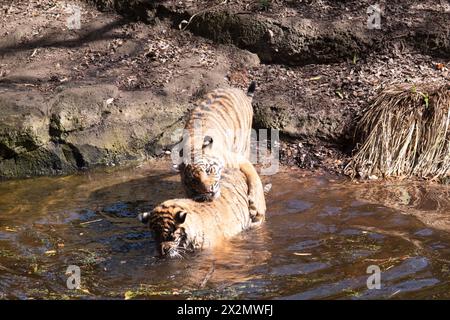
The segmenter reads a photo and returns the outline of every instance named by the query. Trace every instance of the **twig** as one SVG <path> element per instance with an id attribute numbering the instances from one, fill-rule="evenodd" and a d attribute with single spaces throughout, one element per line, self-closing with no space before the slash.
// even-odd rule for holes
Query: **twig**
<path id="1" fill-rule="evenodd" d="M 400 288 L 399 290 L 395 291 L 394 293 L 389 296 L 389 298 L 391 298 L 401 292 Z"/>
<path id="2" fill-rule="evenodd" d="M 93 220 L 85 222 L 80 223 L 80 225 L 86 225 L 97 222 L 104 220 L 102 219 L 95 219 L 97 220 Z"/>

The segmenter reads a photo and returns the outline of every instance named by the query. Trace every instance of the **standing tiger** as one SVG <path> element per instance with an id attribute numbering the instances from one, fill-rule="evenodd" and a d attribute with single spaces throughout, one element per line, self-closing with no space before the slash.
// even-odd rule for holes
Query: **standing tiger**
<path id="1" fill-rule="evenodd" d="M 264 220 L 266 209 L 263 186 L 259 176 L 249 159 L 253 110 L 251 102 L 257 83 L 251 82 L 246 95 L 241 89 L 217 89 L 207 94 L 203 100 L 193 108 L 185 127 L 185 135 L 183 139 L 182 161 L 179 167 L 182 183 L 188 197 L 198 201 L 211 201 L 220 197 L 220 181 L 223 168 L 238 168 L 244 173 L 248 186 L 248 199 L 251 216 L 253 220 Z"/>
<path id="2" fill-rule="evenodd" d="M 222 195 L 217 199 L 209 202 L 199 202 L 192 199 L 176 199 L 168 200 L 158 205 L 150 212 L 145 212 L 138 215 L 141 222 L 148 224 L 155 240 L 160 256 L 181 257 L 185 253 L 213 247 L 247 229 L 261 225 L 262 220 L 253 222 L 250 216 L 248 204 L 248 188 L 245 176 L 239 169 L 224 169 L 221 182 Z"/>

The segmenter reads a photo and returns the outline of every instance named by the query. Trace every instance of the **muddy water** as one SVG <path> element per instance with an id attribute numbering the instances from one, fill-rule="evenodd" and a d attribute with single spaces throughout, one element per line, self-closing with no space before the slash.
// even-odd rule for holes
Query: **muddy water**
<path id="1" fill-rule="evenodd" d="M 287 169 L 274 176 L 264 178 L 265 182 L 273 184 L 268 200 L 268 220 L 262 228 L 246 232 L 222 247 L 196 254 L 184 260 L 162 260 L 154 257 L 155 252 L 150 233 L 136 219 L 137 213 L 149 209 L 160 201 L 181 195 L 178 178 L 165 161 L 130 169 L 93 172 L 73 176 L 0 182 L 0 297 L 25 299 L 98 298 L 184 298 L 197 299 L 220 298 L 250 298 L 317 299 L 332 298 L 369 299 L 378 298 L 450 298 L 450 200 L 448 187 L 407 183 L 389 183 L 355 184 L 327 177 L 305 176 L 299 171 Z M 68 290 L 66 270 L 69 265 L 79 266 L 81 271 L 81 289 Z M 381 290 L 367 289 L 367 268 L 376 264 L 381 270 Z"/>

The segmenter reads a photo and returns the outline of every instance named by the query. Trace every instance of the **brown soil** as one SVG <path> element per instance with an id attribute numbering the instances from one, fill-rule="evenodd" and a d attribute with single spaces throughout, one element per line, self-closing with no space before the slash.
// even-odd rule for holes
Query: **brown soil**
<path id="1" fill-rule="evenodd" d="M 329 0 L 285 1 L 235 1 L 225 5 L 223 1 L 131 1 L 124 7 L 124 1 L 92 1 L 105 10 L 113 8 L 119 12 L 100 12 L 85 1 L 72 1 L 81 7 L 81 30 L 69 30 L 66 25 L 67 14 L 61 1 L 42 0 L 38 1 L 0 1 L 0 96 L 37 96 L 45 101 L 68 89 L 90 86 L 108 85 L 114 93 L 113 110 L 99 109 L 104 120 L 108 112 L 122 121 L 121 104 L 127 104 L 130 114 L 134 109 L 128 105 L 138 98 L 140 112 L 152 112 L 151 108 L 142 106 L 141 101 L 147 99 L 162 107 L 160 113 L 168 116 L 167 123 L 183 124 L 180 116 L 205 92 L 219 86 L 234 86 L 245 88 L 251 80 L 256 80 L 258 85 L 255 101 L 255 127 L 279 128 L 282 136 L 281 158 L 284 164 L 295 165 L 305 168 L 341 172 L 354 146 L 352 134 L 355 121 L 380 89 L 391 82 L 449 81 L 450 52 L 449 37 L 450 5 L 448 1 L 423 1 L 419 4 L 404 0 L 381 2 L 383 10 L 382 29 L 368 32 L 365 28 L 369 1 L 333 1 Z M 146 125 L 155 130 L 149 142 L 133 146 L 147 156 L 159 155 L 173 143 L 165 134 L 170 126 L 158 127 L 154 123 Z M 70 142 L 74 153 L 80 152 L 84 165 L 74 168 L 89 166 L 89 153 L 83 158 L 84 149 L 79 147 L 77 142 Z M 92 128 L 102 125 L 106 131 L 117 122 L 90 121 Z M 36 175 L 42 171 L 31 169 L 23 173 L 18 171 L 8 176 Z M 185 31 L 179 30 L 179 24 L 196 14 Z M 129 133 L 124 148 L 129 150 L 134 133 Z M 113 151 L 96 142 L 91 144 L 107 153 Z M 44 170 L 43 175 L 71 171 L 63 168 L 58 171 Z M 5 159 L 0 138 L 0 163 Z M 122 124 L 126 127 L 144 120 Z M 77 132 L 85 133 L 86 128 L 80 127 Z M 4 154 L 11 150 L 3 145 Z M 53 110 L 49 109 L 50 123 Z M 55 141 L 50 132 L 49 141 Z M 92 165 L 102 163 L 92 160 Z M 95 129 L 90 135 L 99 134 Z M 75 134 L 69 130 L 66 135 Z"/>

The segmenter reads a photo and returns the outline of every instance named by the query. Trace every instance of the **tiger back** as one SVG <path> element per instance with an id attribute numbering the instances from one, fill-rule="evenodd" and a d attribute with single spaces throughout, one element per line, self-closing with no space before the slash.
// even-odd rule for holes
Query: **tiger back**
<path id="1" fill-rule="evenodd" d="M 265 200 L 261 181 L 253 165 L 250 161 L 252 120 L 253 116 L 252 99 L 256 84 L 252 82 L 246 94 L 240 89 L 217 89 L 207 94 L 201 102 L 194 107 L 186 124 L 182 147 L 182 162 L 179 167 L 183 186 L 188 197 L 198 201 L 211 201 L 220 197 L 220 181 L 222 168 L 238 168 L 245 174 L 249 188 L 249 203 L 254 216 L 258 213 L 265 215 Z"/>
<path id="2" fill-rule="evenodd" d="M 193 108 L 185 126 L 185 131 L 186 135 L 183 138 L 183 164 L 195 163 L 199 160 L 206 157 L 216 158 L 221 161 L 224 166 L 238 168 L 238 159 L 235 158 L 237 154 L 249 160 L 250 152 L 250 141 L 253 113 L 253 109 L 251 103 L 251 95 L 246 95 L 242 90 L 231 88 L 229 89 L 217 89 L 207 94 L 202 101 Z"/>

